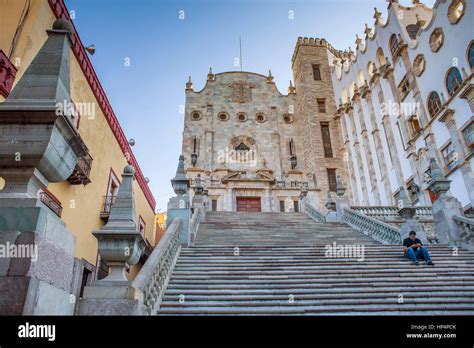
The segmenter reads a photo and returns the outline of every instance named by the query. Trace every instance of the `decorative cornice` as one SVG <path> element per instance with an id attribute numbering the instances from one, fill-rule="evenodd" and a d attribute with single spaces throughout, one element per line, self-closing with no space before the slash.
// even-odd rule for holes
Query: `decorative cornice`
<path id="1" fill-rule="evenodd" d="M 153 211 L 155 210 L 156 202 L 154 197 L 148 185 L 136 159 L 120 124 L 115 114 L 103 88 L 101 85 L 76 29 L 70 17 L 69 12 L 63 0 L 47 0 L 54 14 L 57 19 L 64 18 L 70 20 L 74 27 L 74 31 L 71 36 L 72 42 L 72 50 L 76 58 L 105 117 L 128 163 L 136 169 L 135 177 L 147 200 Z"/>

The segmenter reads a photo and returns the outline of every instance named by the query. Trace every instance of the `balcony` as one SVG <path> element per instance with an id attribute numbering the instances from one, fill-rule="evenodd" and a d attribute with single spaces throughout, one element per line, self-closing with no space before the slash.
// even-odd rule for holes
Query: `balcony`
<path id="1" fill-rule="evenodd" d="M 59 217 L 61 217 L 62 211 L 62 209 L 61 202 L 58 200 L 51 194 L 47 191 L 40 191 L 39 193 L 39 197 L 40 201 Z"/>
<path id="2" fill-rule="evenodd" d="M 116 198 L 116 195 L 108 195 L 103 197 L 103 203 L 102 208 L 100 214 L 100 218 L 105 222 L 107 222 L 109 218 L 111 210 L 112 207 L 115 202 Z"/>
<path id="3" fill-rule="evenodd" d="M 90 173 L 93 159 L 88 153 L 86 156 L 79 158 L 77 163 L 71 176 L 67 179 L 71 185 L 77 185 L 81 184 L 85 186 L 91 182 L 90 177 Z"/>

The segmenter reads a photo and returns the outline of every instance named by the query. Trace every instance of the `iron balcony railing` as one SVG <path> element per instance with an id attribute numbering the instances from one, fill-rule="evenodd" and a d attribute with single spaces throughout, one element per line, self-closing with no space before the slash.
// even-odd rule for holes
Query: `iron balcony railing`
<path id="1" fill-rule="evenodd" d="M 116 195 L 105 195 L 107 196 L 103 196 L 103 201 L 102 208 L 100 214 L 101 219 L 108 220 L 108 219 L 110 215 L 111 209 L 116 199 Z"/>
<path id="2" fill-rule="evenodd" d="M 59 217 L 61 217 L 62 211 L 62 207 L 60 203 L 58 202 L 45 191 L 40 191 L 39 193 L 39 197 L 40 201 L 44 204 Z"/>

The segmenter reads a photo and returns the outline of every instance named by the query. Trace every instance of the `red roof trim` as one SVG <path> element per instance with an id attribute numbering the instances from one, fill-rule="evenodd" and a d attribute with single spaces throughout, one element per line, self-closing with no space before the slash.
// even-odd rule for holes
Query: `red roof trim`
<path id="1" fill-rule="evenodd" d="M 89 58 L 86 52 L 75 27 L 72 35 L 73 51 L 84 73 L 104 115 L 110 127 L 116 138 L 119 145 L 129 164 L 133 165 L 136 172 L 135 177 L 153 211 L 155 211 L 156 201 L 145 179 L 137 161 L 126 138 L 124 133 L 102 87 Z M 65 5 L 64 0 L 48 0 L 50 6 L 57 19 L 64 18 L 71 20 L 69 13 Z"/>

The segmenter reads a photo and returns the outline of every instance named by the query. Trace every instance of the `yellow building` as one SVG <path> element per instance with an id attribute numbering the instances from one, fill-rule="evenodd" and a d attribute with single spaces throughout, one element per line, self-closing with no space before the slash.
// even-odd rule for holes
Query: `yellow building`
<path id="1" fill-rule="evenodd" d="M 155 200 L 135 158 L 129 144 L 89 60 L 88 55 L 76 31 L 72 36 L 73 45 L 71 52 L 70 72 L 71 80 L 71 98 L 77 113 L 75 124 L 81 137 L 89 151 L 89 156 L 81 158 L 74 172 L 68 180 L 60 183 L 51 184 L 40 196 L 43 202 L 59 215 L 76 238 L 75 256 L 84 262 L 83 285 L 98 277 L 103 277 L 102 271 L 109 271 L 98 259 L 97 241 L 91 232 L 105 225 L 121 179 L 120 175 L 127 163 L 133 165 L 136 170 L 134 186 L 136 213 L 136 219 L 147 243 L 147 253 L 156 244 L 155 219 Z M 0 23 L 0 63 L 0 85 L 7 80 L 6 86 L 1 91 L 0 102 L 4 101 L 11 86 L 15 85 L 47 39 L 47 30 L 57 18 L 70 18 L 63 0 L 39 0 L 27 1 L 8 0 L 0 2 L 0 11 L 2 19 Z M 128 278 L 133 278 L 142 263 L 129 269 Z"/>

